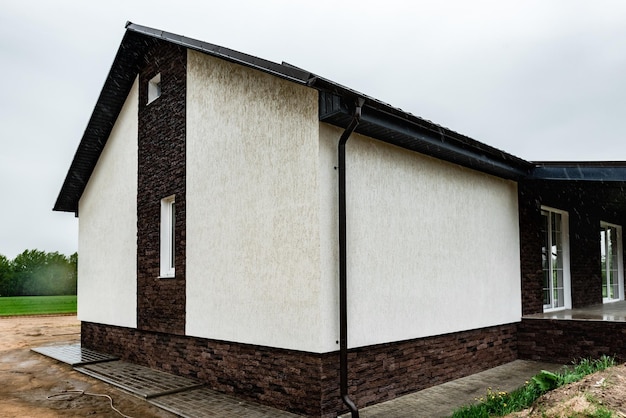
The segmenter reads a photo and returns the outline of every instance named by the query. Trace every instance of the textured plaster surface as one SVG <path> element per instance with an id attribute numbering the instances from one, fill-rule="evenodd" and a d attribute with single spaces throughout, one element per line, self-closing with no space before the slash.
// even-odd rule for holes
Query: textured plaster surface
<path id="1" fill-rule="evenodd" d="M 355 347 L 403 340 L 516 322 L 521 318 L 517 184 L 354 134 L 347 144 L 347 210 L 348 306 L 350 346 Z M 342 130 L 321 123 L 321 146 L 328 148 L 327 154 L 331 155 Z M 328 191 L 321 203 L 323 213 L 330 219 L 335 218 L 336 193 Z M 323 243 L 323 261 L 330 265 L 336 252 L 336 240 L 326 239 Z M 324 270 L 327 295 L 336 287 L 333 272 L 329 268 Z M 332 159 L 328 158 L 321 177 L 332 178 Z M 332 220 L 324 223 L 327 236 L 331 236 Z"/>
<path id="2" fill-rule="evenodd" d="M 80 262 L 78 268 L 78 318 L 82 321 L 90 321 L 114 325 L 136 327 L 137 231 L 137 170 L 138 162 L 137 139 L 138 85 L 135 81 L 79 203 L 79 246 Z"/>
<path id="3" fill-rule="evenodd" d="M 187 136 L 187 312 L 186 333 L 194 336 L 312 351 L 320 351 L 320 258 L 319 211 L 317 92 L 250 69 L 190 51 L 188 55 Z"/>

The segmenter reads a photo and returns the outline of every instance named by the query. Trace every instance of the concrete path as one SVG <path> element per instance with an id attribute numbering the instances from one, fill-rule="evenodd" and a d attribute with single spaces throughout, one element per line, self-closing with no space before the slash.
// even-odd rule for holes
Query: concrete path
<path id="1" fill-rule="evenodd" d="M 381 418 L 385 417 L 402 418 L 429 418 L 448 417 L 458 408 L 476 402 L 476 399 L 486 394 L 488 390 L 509 392 L 523 386 L 527 380 L 542 370 L 556 371 L 563 366 L 558 364 L 519 360 L 518 360 L 472 375 L 417 392 L 397 398 L 393 400 L 361 409 L 359 413 L 361 418 Z M 341 418 L 351 416 L 347 414 Z"/>
<path id="2" fill-rule="evenodd" d="M 198 382 L 120 361 L 114 358 L 81 348 L 79 343 L 69 346 L 41 347 L 32 350 L 72 365 L 77 370 L 142 397 L 153 404 L 182 417 L 261 418 L 295 418 L 297 415 L 248 402 L 201 387 Z M 553 371 L 563 366 L 557 364 L 518 360 L 504 365 L 366 408 L 359 410 L 361 418 L 427 418 L 448 417 L 456 408 L 473 403 L 487 392 L 488 388 L 497 392 L 502 391 L 509 392 L 523 385 L 529 379 L 543 369 Z M 341 416 L 348 418 L 350 414 Z"/>

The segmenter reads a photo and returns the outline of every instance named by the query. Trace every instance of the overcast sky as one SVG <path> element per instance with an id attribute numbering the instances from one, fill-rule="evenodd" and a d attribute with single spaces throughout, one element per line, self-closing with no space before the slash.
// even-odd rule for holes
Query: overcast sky
<path id="1" fill-rule="evenodd" d="M 72 214 L 51 211 L 125 30 L 126 20 L 217 44 L 277 62 L 286 61 L 527 160 L 626 160 L 624 129 L 626 113 L 626 0 L 456 1 L 293 1 L 147 1 L 109 0 L 105 2 L 58 0 L 51 1 L 0 0 L 0 189 L 0 253 L 11 258 L 28 248 L 69 254 L 77 250 L 78 223 Z"/>

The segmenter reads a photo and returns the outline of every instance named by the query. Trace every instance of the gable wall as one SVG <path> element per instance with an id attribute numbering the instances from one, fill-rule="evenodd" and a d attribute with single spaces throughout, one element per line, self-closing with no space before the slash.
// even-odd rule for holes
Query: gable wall
<path id="1" fill-rule="evenodd" d="M 512 182 L 408 151 L 359 135 L 353 135 L 347 144 L 347 243 L 349 343 L 352 348 L 518 322 L 521 316 L 517 184 Z M 326 217 L 322 224 L 322 266 L 337 266 L 336 221 L 337 203 L 336 146 L 342 130 L 321 123 L 322 164 L 320 170 L 323 179 L 322 212 Z M 335 328 L 335 333 L 330 335 L 328 347 L 334 346 L 338 332 L 333 318 L 338 318 L 336 296 L 328 299 L 330 316 L 324 323 Z M 324 270 L 325 293 L 329 295 L 337 293 L 337 267 L 329 267 Z"/>
<path id="2" fill-rule="evenodd" d="M 318 352 L 320 336 L 320 258 L 318 179 L 318 108 L 316 91 L 254 70 L 195 52 L 188 51 L 187 138 L 187 233 L 187 308 L 186 333 L 192 336 Z"/>
<path id="3" fill-rule="evenodd" d="M 135 81 L 82 196 L 79 202 L 79 247 L 80 261 L 78 265 L 78 320 L 89 321 L 112 325 L 136 327 L 137 241 L 137 125 L 138 83 Z"/>

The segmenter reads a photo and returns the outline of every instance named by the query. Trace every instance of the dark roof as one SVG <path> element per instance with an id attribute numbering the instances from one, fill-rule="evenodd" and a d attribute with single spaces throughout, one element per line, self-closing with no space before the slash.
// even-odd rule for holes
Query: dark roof
<path id="1" fill-rule="evenodd" d="M 527 177 L 532 171 L 541 174 L 541 170 L 529 162 L 413 115 L 395 107 L 294 66 L 286 63 L 276 63 L 212 44 L 128 22 L 125 33 L 84 134 L 75 155 L 54 207 L 56 211 L 78 212 L 78 203 L 138 72 L 141 61 L 149 47 L 157 40 L 161 40 L 255 69 L 296 83 L 314 88 L 320 91 L 319 110 L 320 120 L 343 128 L 348 127 L 357 97 L 365 99 L 361 120 L 356 132 L 411 150 L 507 179 L 518 179 Z"/>
<path id="2" fill-rule="evenodd" d="M 526 176 L 532 167 L 531 163 L 460 134 L 375 100 L 368 99 L 363 107 L 361 119 L 355 132 L 414 151 L 507 179 L 516 179 Z M 350 123 L 352 113 L 350 104 L 341 93 L 332 93 L 322 90 L 320 94 L 320 120 L 344 128 Z"/>
<path id="3" fill-rule="evenodd" d="M 306 84 L 311 75 L 292 66 L 278 64 L 225 48 L 174 34 L 134 24 L 127 22 L 125 33 L 90 119 L 88 123 L 56 202 L 53 210 L 60 211 L 77 212 L 79 200 L 92 173 L 130 90 L 138 72 L 141 61 L 149 46 L 157 39 L 163 40 L 269 73 L 300 84 Z"/>
<path id="4" fill-rule="evenodd" d="M 584 162 L 535 162 L 535 166 L 531 171 L 531 175 L 527 178 L 540 180 L 571 181 L 587 181 L 610 182 L 621 182 L 626 181 L 626 162 L 620 161 L 602 161 Z"/>

